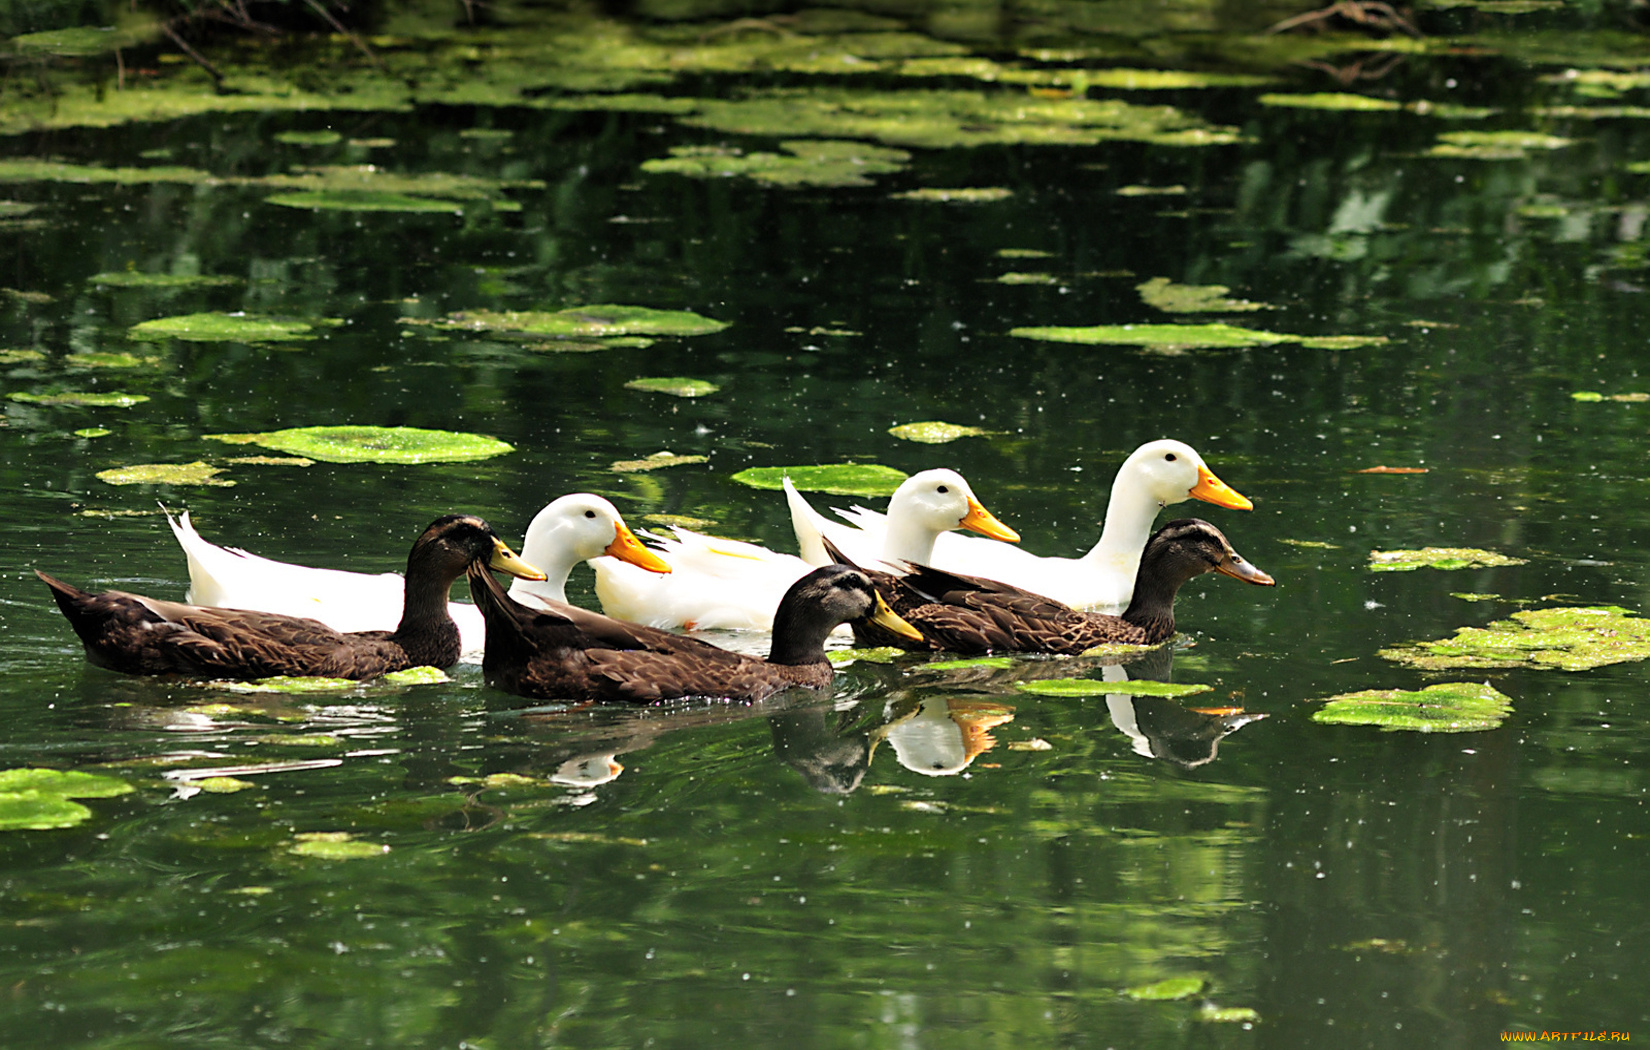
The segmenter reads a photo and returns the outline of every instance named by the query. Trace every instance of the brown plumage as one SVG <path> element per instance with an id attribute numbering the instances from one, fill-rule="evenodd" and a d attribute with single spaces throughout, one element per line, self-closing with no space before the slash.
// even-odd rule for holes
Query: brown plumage
<path id="1" fill-rule="evenodd" d="M 447 596 L 453 582 L 473 563 L 495 567 L 530 580 L 544 576 L 518 558 L 480 517 L 450 514 L 430 524 L 409 553 L 403 616 L 395 631 L 340 633 L 316 620 L 262 612 L 195 606 L 116 591 L 90 594 L 36 570 L 81 639 L 91 664 L 130 674 L 181 674 L 199 677 L 249 679 L 286 675 L 364 679 L 415 666 L 447 667 L 457 662 L 461 650 L 458 631 L 447 612 Z"/>
<path id="2" fill-rule="evenodd" d="M 962 653 L 1029 652 L 1075 655 L 1100 644 L 1156 644 L 1171 638 L 1175 629 L 1173 606 L 1175 594 L 1186 580 L 1213 570 L 1253 584 L 1271 586 L 1275 581 L 1238 555 L 1220 531 L 1202 519 L 1180 519 L 1166 524 L 1151 537 L 1142 556 L 1131 603 L 1121 617 L 1078 611 L 1052 599 L 999 582 L 908 564 L 906 574 L 866 571 L 887 603 L 922 634 L 926 642 L 915 644 L 859 624 L 853 625 L 856 641 L 863 645 L 895 645 L 914 649 L 929 648 Z"/>
<path id="3" fill-rule="evenodd" d="M 725 650 L 693 638 L 619 620 L 557 601 L 530 608 L 511 599 L 484 566 L 477 564 L 468 573 L 473 600 L 482 612 L 488 629 L 483 668 L 488 683 L 513 694 L 537 698 L 653 702 L 691 696 L 721 697 L 754 702 L 793 685 L 820 690 L 831 682 L 834 673 L 823 648 L 826 637 L 839 623 L 875 621 L 894 633 L 916 633 L 888 610 L 864 574 L 839 565 L 816 569 L 793 584 L 782 599 L 775 616 L 772 646 L 767 660 Z"/>

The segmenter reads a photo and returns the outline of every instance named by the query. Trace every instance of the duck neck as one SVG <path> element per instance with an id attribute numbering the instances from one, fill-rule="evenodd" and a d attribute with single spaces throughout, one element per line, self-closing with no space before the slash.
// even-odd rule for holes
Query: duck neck
<path id="1" fill-rule="evenodd" d="M 1099 542 L 1081 559 L 1087 563 L 1100 565 L 1121 575 L 1123 579 L 1133 579 L 1140 570 L 1142 553 L 1152 533 L 1154 521 L 1161 507 L 1154 499 L 1137 489 L 1114 482 Z"/>
<path id="2" fill-rule="evenodd" d="M 820 623 L 816 617 L 802 616 L 798 606 L 788 600 L 781 603 L 774 617 L 769 663 L 792 665 L 828 663 L 823 643 L 835 625 Z"/>
<path id="3" fill-rule="evenodd" d="M 448 612 L 448 595 L 455 578 L 432 572 L 426 567 L 410 564 L 405 580 L 403 616 L 390 638 L 401 646 L 416 663 L 447 666 L 456 661 L 461 648 L 458 630 Z"/>
<path id="4" fill-rule="evenodd" d="M 1182 585 L 1198 572 L 1187 572 L 1185 567 L 1171 562 L 1166 548 L 1161 546 L 1147 551 L 1141 560 L 1130 603 L 1121 618 L 1145 631 L 1149 644 L 1165 641 L 1174 634 L 1175 624 L 1173 607 L 1175 598 Z"/>
<path id="5" fill-rule="evenodd" d="M 890 508 L 881 553 L 883 560 L 892 564 L 907 561 L 922 565 L 931 564 L 938 533 L 905 515 L 894 513 L 895 508 Z"/>
<path id="6" fill-rule="evenodd" d="M 536 581 L 519 578 L 513 579 L 508 590 L 510 597 L 518 600 L 530 596 L 560 602 L 566 602 L 565 584 L 574 566 L 580 560 L 552 531 L 531 536 L 531 543 L 523 545 L 521 558 L 545 574 L 545 580 Z"/>

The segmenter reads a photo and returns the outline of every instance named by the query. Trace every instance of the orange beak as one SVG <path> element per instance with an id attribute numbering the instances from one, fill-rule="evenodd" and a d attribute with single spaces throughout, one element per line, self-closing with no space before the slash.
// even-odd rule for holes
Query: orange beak
<path id="1" fill-rule="evenodd" d="M 968 498 L 968 512 L 959 522 L 959 527 L 971 530 L 995 539 L 1010 542 L 1018 542 L 1020 538 L 1018 533 L 1004 525 L 997 519 L 973 497 Z"/>
<path id="2" fill-rule="evenodd" d="M 1198 482 L 1188 493 L 1189 497 L 1207 502 L 1230 509 L 1249 510 L 1253 508 L 1252 502 L 1222 481 L 1204 466 L 1200 464 L 1198 468 Z"/>
<path id="3" fill-rule="evenodd" d="M 643 545 L 623 522 L 615 522 L 615 540 L 604 550 L 605 554 L 656 573 L 668 573 L 672 571 L 671 566 L 650 549 Z"/>

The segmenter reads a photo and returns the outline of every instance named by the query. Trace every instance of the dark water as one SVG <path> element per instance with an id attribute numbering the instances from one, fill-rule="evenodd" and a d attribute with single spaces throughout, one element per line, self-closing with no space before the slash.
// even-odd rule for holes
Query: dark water
<path id="1" fill-rule="evenodd" d="M 1648 589 L 1644 403 L 1576 402 L 1571 393 L 1646 391 L 1645 178 L 1623 167 L 1650 154 L 1642 120 L 1535 118 L 1520 110 L 1560 67 L 1463 55 L 1409 59 L 1380 92 L 1510 107 L 1485 125 L 1572 136 L 1576 145 L 1505 161 L 1425 156 L 1446 123 L 1412 113 L 1331 113 L 1263 107 L 1254 88 L 1150 94 L 1242 130 L 1242 143 L 1194 149 L 1133 144 L 916 150 L 911 168 L 865 188 L 785 189 L 640 172 L 672 144 L 745 141 L 643 115 L 436 107 L 409 114 L 219 117 L 4 141 L 6 152 L 118 164 L 159 143 L 179 162 L 256 174 L 320 159 L 543 180 L 514 211 L 432 216 L 288 210 L 251 187 L 11 185 L 48 222 L 2 229 L 5 347 L 46 353 L 4 367 L 6 393 L 119 388 L 153 398 L 127 410 L 8 404 L 0 451 L 5 491 L 0 766 L 98 767 L 138 786 L 72 829 L 0 834 L 0 1043 L 23 1046 L 820 1046 L 1488 1046 L 1506 1029 L 1634 1033 L 1644 1026 L 1645 667 L 1631 662 L 1585 672 L 1484 671 L 1516 710 L 1492 732 L 1427 735 L 1313 723 L 1314 701 L 1338 692 L 1430 684 L 1376 650 L 1502 617 L 1530 599 L 1642 607 Z M 744 466 L 846 461 L 957 468 L 1034 552 L 1074 554 L 1094 542 L 1112 473 L 1133 447 L 1162 435 L 1187 441 L 1256 506 L 1246 515 L 1191 504 L 1280 583 L 1271 591 L 1205 576 L 1181 595 L 1182 648 L 1155 674 L 1214 688 L 1185 702 L 1043 699 L 1014 689 L 1028 677 L 1104 672 L 1035 663 L 969 676 L 922 673 L 920 659 L 845 668 L 831 697 L 641 710 L 528 710 L 461 665 L 450 684 L 273 699 L 91 670 L 30 569 L 166 596 L 181 595 L 187 570 L 153 504 L 188 508 L 207 537 L 313 565 L 392 570 L 423 523 L 448 509 L 479 512 L 512 537 L 554 496 L 584 489 L 610 495 L 633 524 L 660 512 L 715 520 L 715 531 L 790 548 L 782 500 L 728 480 Z M 111 487 L 92 475 L 113 465 L 229 458 L 207 435 L 332 422 L 484 431 L 517 446 L 502 459 L 443 466 L 230 466 L 234 488 Z M 1011 326 L 1169 321 L 1134 290 L 1158 275 L 1276 306 L 1229 320 L 1296 334 L 1389 336 L 1389 345 L 1342 351 L 1282 347 L 1165 355 L 1017 340 Z M 465 308 L 544 309 L 602 301 L 689 309 L 733 324 L 720 334 L 597 353 L 550 353 L 403 324 Z M 127 340 L 129 324 L 209 308 L 346 319 L 296 348 Z M 1430 545 L 1492 548 L 1527 564 L 1461 572 L 1370 573 L 1368 551 Z M 90 275 L 127 268 L 237 276 L 238 286 L 177 292 L 99 290 Z M 379 857 L 332 862 L 291 853 L 297 835 L 335 830 L 387 848 Z M 1003 432 L 936 447 L 895 440 L 887 427 L 932 418 Z M 271 763 L 240 793 L 193 792 L 168 771 Z M 889 197 L 922 186 L 1006 186 L 1014 195 L 993 204 L 940 204 Z M 624 388 L 633 377 L 680 375 L 718 382 L 720 393 L 691 401 Z M 275 131 L 325 127 L 394 148 L 280 146 Z M 78 369 L 66 354 L 125 350 L 161 358 L 146 370 Z M 608 465 L 663 450 L 710 457 L 707 464 L 616 475 Z M 1184 976 L 1205 980 L 1191 997 L 1158 1003 L 1124 993 Z M 1266 715 L 1227 738 L 1198 706 Z M 970 756 L 921 749 L 961 725 L 977 734 Z M 1276 90 L 1337 90 L 1322 75 L 1295 69 Z M 1051 287 L 997 284 L 1010 269 L 1053 273 Z M 457 134 L 479 124 L 512 131 L 508 148 Z M 1186 187 L 1178 196 L 1118 195 L 1135 185 Z M 1354 474 L 1374 465 L 1428 468 L 1423 475 Z M 569 593 L 594 601 L 582 568 Z"/>

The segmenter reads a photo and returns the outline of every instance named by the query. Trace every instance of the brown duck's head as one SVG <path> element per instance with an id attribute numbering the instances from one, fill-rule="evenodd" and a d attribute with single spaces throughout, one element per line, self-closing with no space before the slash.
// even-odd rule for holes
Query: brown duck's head
<path id="1" fill-rule="evenodd" d="M 408 560 L 409 576 L 416 572 L 450 576 L 455 580 L 473 562 L 481 562 L 492 568 L 523 579 L 544 580 L 545 574 L 523 561 L 501 540 L 487 522 L 473 515 L 449 514 L 432 522 L 414 544 Z"/>
<path id="2" fill-rule="evenodd" d="M 1149 563 L 1153 572 L 1161 576 L 1184 580 L 1211 570 L 1254 585 L 1271 586 L 1277 581 L 1238 554 L 1221 531 L 1207 521 L 1193 518 L 1172 520 L 1154 533 L 1148 543 L 1142 562 L 1142 572 Z"/>
<path id="3" fill-rule="evenodd" d="M 904 637 L 921 642 L 922 635 L 888 606 L 864 573 L 843 565 L 830 565 L 813 570 L 793 584 L 782 599 L 775 616 L 771 660 L 777 663 L 799 663 L 822 658 L 825 637 L 838 625 L 852 621 L 866 620 Z"/>

